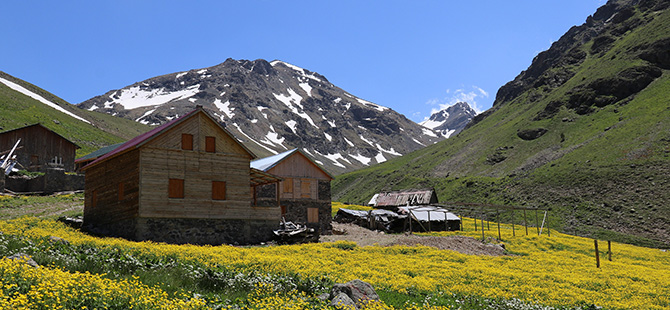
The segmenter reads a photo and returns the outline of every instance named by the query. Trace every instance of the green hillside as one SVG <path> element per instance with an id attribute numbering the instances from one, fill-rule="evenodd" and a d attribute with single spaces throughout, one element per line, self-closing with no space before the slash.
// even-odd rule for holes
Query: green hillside
<path id="1" fill-rule="evenodd" d="M 8 87 L 0 82 L 0 131 L 6 131 L 37 123 L 41 123 L 45 126 L 68 139 L 82 148 L 77 151 L 77 157 L 89 153 L 103 146 L 121 142 L 147 131 L 150 127 L 133 121 L 101 113 L 83 110 L 75 107 L 58 97 L 36 86 L 11 76 L 0 71 L 0 77 L 20 85 L 50 101 L 56 103 L 65 109 L 91 122 L 91 125 L 59 111 Z"/>
<path id="2" fill-rule="evenodd" d="M 670 156 L 670 35 L 670 12 L 663 1 L 644 1 L 636 7 L 618 6 L 613 14 L 602 8 L 581 27 L 572 29 L 546 52 L 537 56 L 529 69 L 499 90 L 494 107 L 477 118 L 475 123 L 455 137 L 385 163 L 340 176 L 333 183 L 333 199 L 344 202 L 365 203 L 377 191 L 434 186 L 441 201 L 474 202 L 545 207 L 550 209 L 549 222 L 552 227 L 571 233 L 648 245 L 670 247 Z M 539 137 L 528 139 L 534 133 L 540 133 Z"/>

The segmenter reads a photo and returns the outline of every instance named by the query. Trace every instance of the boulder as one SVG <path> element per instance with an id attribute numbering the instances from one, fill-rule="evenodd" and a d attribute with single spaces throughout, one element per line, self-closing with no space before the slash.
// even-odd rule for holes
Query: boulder
<path id="1" fill-rule="evenodd" d="M 336 307 L 338 307 L 338 309 L 344 309 L 353 310 L 358 309 L 357 305 L 356 304 L 347 294 L 343 293 L 339 293 L 332 299 L 330 305 Z"/>
<path id="2" fill-rule="evenodd" d="M 30 266 L 33 267 L 37 268 L 39 265 L 28 255 L 24 253 L 18 253 L 7 257 L 7 259 L 14 260 L 16 260 L 24 262 Z"/>
<path id="3" fill-rule="evenodd" d="M 546 133 L 548 129 L 542 128 L 533 128 L 535 129 L 530 129 L 520 130 L 517 132 L 517 136 L 522 139 L 528 141 L 536 139 L 540 137 Z"/>
<path id="4" fill-rule="evenodd" d="M 331 291 L 331 295 L 333 302 L 339 295 L 344 294 L 356 303 L 359 307 L 365 303 L 372 300 L 375 301 L 380 301 L 379 296 L 371 285 L 363 281 L 356 279 L 343 284 L 335 284 Z"/>

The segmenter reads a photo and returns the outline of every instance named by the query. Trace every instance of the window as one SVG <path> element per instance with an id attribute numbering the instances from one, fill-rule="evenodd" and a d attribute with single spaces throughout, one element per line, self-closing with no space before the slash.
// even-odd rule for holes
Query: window
<path id="1" fill-rule="evenodd" d="M 123 200 L 124 196 L 124 185 L 121 181 L 119 184 L 118 182 L 118 199 L 119 201 Z"/>
<path id="2" fill-rule="evenodd" d="M 301 179 L 301 198 L 311 198 L 311 183 L 309 179 Z"/>
<path id="3" fill-rule="evenodd" d="M 184 198 L 184 180 L 182 179 L 169 179 L 169 189 L 168 187 L 169 194 L 168 198 Z"/>
<path id="4" fill-rule="evenodd" d="M 226 198 L 226 182 L 224 181 L 212 181 L 212 199 L 215 200 L 225 200 Z"/>
<path id="5" fill-rule="evenodd" d="M 91 205 L 94 209 L 97 205 L 97 190 L 93 190 L 91 196 Z"/>
<path id="6" fill-rule="evenodd" d="M 289 178 L 286 178 L 282 181 L 283 185 L 283 193 L 292 193 L 293 191 L 293 179 Z"/>
<path id="7" fill-rule="evenodd" d="M 216 150 L 215 144 L 216 146 L 215 140 L 216 142 L 215 137 L 209 136 L 207 136 L 205 140 L 205 148 L 206 152 L 209 152 L 214 153 Z"/>
<path id="8" fill-rule="evenodd" d="M 319 219 L 318 208 L 307 208 L 307 213 L 308 223 L 318 223 L 319 221 Z"/>
<path id="9" fill-rule="evenodd" d="M 182 138 L 181 145 L 182 150 L 193 150 L 193 135 L 191 134 L 182 134 Z"/>

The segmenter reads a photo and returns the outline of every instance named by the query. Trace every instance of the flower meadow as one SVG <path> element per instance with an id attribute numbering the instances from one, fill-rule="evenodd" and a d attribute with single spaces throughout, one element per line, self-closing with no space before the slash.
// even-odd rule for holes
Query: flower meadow
<path id="1" fill-rule="evenodd" d="M 327 291 L 332 284 L 358 279 L 371 283 L 382 297 L 382 302 L 368 304 L 366 309 L 585 309 L 601 307 L 607 309 L 670 309 L 670 251 L 612 243 L 612 261 L 607 260 L 607 243 L 601 241 L 600 268 L 596 268 L 593 240 L 561 234 L 552 230 L 550 235 L 527 235 L 517 227 L 514 237 L 510 226 L 501 225 L 502 241 L 496 240 L 498 233 L 494 227 L 484 232 L 485 240 L 504 243 L 508 256 L 477 256 L 423 246 L 360 247 L 348 242 L 252 247 L 173 245 L 90 236 L 52 220 L 32 218 L 0 221 L 0 253 L 3 257 L 20 252 L 29 254 L 41 267 L 35 268 L 16 260 L 0 259 L 0 309 L 314 309 L 331 308 L 318 295 Z M 475 233 L 473 219 L 465 219 L 466 231 L 425 233 L 433 236 L 464 235 L 482 239 L 481 229 Z"/>

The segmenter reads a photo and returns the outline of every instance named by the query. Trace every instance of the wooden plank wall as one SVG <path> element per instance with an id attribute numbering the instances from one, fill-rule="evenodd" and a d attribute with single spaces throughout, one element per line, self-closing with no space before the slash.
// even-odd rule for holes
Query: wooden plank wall
<path id="1" fill-rule="evenodd" d="M 331 179 L 329 176 L 303 155 L 297 152 L 285 159 L 277 165 L 268 170 L 269 173 L 279 176 L 284 177 L 311 178 L 316 179 Z"/>
<path id="2" fill-rule="evenodd" d="M 23 148 L 17 150 L 14 154 L 17 155 L 17 160 L 30 171 L 46 171 L 48 164 L 54 156 L 62 157 L 63 169 L 69 172 L 74 170 L 74 162 L 76 150 L 76 145 L 51 131 L 39 125 L 22 128 L 9 132 L 0 135 L 0 151 L 9 151 L 20 137 L 22 139 L 19 146 Z M 38 161 L 34 166 L 31 162 L 31 156 L 37 156 Z"/>
<path id="3" fill-rule="evenodd" d="M 251 206 L 250 187 L 250 170 L 249 163 L 252 156 L 224 132 L 204 114 L 184 121 L 141 148 L 141 186 L 143 190 L 140 200 L 141 207 L 139 213 L 140 217 L 182 218 L 280 220 L 280 211 L 279 207 L 264 208 Z M 184 179 L 184 187 L 185 195 L 184 199 L 168 198 L 168 183 L 170 178 Z M 212 181 L 226 181 L 226 200 L 212 200 Z M 193 134 L 194 140 L 193 150 L 181 150 L 181 133 Z M 216 153 L 205 152 L 205 136 L 216 136 Z"/>
<path id="4" fill-rule="evenodd" d="M 113 222 L 131 218 L 137 216 L 139 197 L 139 151 L 135 150 L 122 155 L 108 160 L 86 170 L 84 220 L 87 225 L 92 224 L 101 224 Z M 97 198 L 97 203 L 93 206 L 93 195 L 94 191 Z M 120 184 L 122 182 L 123 194 L 119 195 Z"/>

